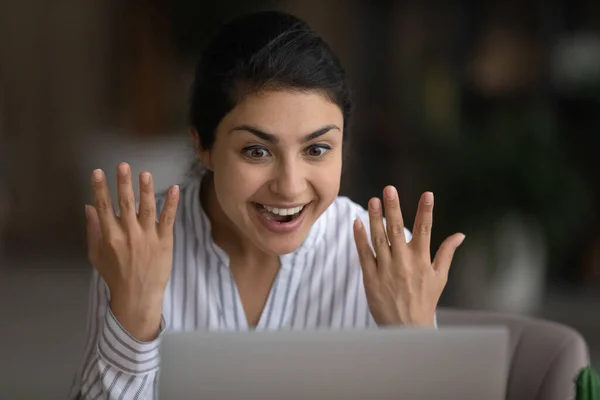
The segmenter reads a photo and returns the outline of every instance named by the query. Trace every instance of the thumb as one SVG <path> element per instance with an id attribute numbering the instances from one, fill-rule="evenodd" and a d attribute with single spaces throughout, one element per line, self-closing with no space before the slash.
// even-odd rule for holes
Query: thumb
<path id="1" fill-rule="evenodd" d="M 93 255 L 97 252 L 99 243 L 102 237 L 102 233 L 98 214 L 96 208 L 90 205 L 85 204 L 86 225 L 86 229 L 88 249 L 88 257 L 93 259 Z"/>
<path id="2" fill-rule="evenodd" d="M 456 249 L 461 245 L 465 238 L 465 235 L 461 233 L 457 233 L 447 238 L 440 246 L 435 256 L 433 263 L 433 267 L 436 272 L 445 273 L 447 274 L 450 268 L 451 263 L 455 253 Z"/>

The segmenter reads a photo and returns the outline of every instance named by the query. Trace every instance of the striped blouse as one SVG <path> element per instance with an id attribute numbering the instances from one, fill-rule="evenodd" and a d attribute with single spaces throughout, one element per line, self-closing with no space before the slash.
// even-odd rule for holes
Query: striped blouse
<path id="1" fill-rule="evenodd" d="M 280 257 L 280 268 L 272 286 L 256 329 L 263 330 L 329 328 L 365 328 L 376 325 L 368 309 L 362 278 L 362 272 L 353 236 L 353 222 L 358 216 L 368 228 L 368 213 L 359 205 L 344 197 L 338 197 L 315 223 L 300 247 L 293 252 Z M 204 329 L 214 331 L 243 331 L 249 329 L 238 292 L 230 270 L 228 255 L 212 241 L 210 222 L 200 203 L 200 181 L 196 180 L 181 187 L 180 201 L 174 228 L 173 270 L 164 295 L 162 331 L 188 331 Z M 110 311 L 108 287 L 94 269 L 89 299 L 89 314 L 87 324 L 87 341 L 82 363 L 75 377 L 70 399 L 156 399 L 158 390 L 159 354 L 158 348 L 161 336 L 151 342 L 140 342 L 123 329 Z M 161 210 L 165 196 L 157 196 L 157 210 Z M 410 232 L 406 230 L 407 241 L 411 238 Z"/>

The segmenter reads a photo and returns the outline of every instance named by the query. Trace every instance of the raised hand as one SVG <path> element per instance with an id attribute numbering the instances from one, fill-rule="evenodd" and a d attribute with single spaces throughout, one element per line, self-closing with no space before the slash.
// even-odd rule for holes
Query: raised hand
<path id="1" fill-rule="evenodd" d="M 383 209 L 379 198 L 372 198 L 369 202 L 369 214 L 371 235 L 375 256 L 370 246 L 366 230 L 358 218 L 354 224 L 354 235 L 363 272 L 363 279 L 370 311 L 378 325 L 401 325 L 425 327 L 433 327 L 436 307 L 447 280 L 450 265 L 456 249 L 463 241 L 465 237 L 461 232 L 447 238 L 441 245 L 432 263 L 430 251 L 430 239 L 433 220 L 433 193 L 427 192 L 421 196 L 410 243 L 406 243 L 403 220 L 397 190 L 392 186 L 387 186 L 384 190 L 384 200 L 386 228 L 383 222 Z"/>
<path id="2" fill-rule="evenodd" d="M 156 219 L 156 207 L 152 177 L 147 171 L 140 174 L 140 195 L 139 212 L 136 212 L 136 204 L 132 184 L 131 170 L 129 164 L 121 163 L 117 169 L 118 197 L 120 216 L 115 214 L 104 172 L 98 169 L 93 172 L 92 182 L 94 198 L 94 206 L 86 205 L 88 249 L 88 256 L 90 261 L 105 281 L 110 291 L 110 307 L 116 318 L 128 332 L 140 340 L 152 340 L 158 332 L 162 311 L 162 298 L 172 270 L 173 236 L 173 228 L 179 197 L 179 186 L 170 187 L 163 210 L 157 224 Z"/>

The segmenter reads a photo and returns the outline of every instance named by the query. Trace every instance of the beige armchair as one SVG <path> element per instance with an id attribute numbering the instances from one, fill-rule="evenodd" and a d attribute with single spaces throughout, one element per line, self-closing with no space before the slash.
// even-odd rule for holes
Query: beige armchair
<path id="1" fill-rule="evenodd" d="M 589 365 L 589 352 L 585 341 L 581 335 L 573 329 L 557 323 L 526 317 L 481 311 L 463 311 L 441 308 L 437 314 L 439 327 L 467 325 L 479 326 L 500 325 L 508 327 L 510 333 L 509 350 L 509 367 L 506 399 L 511 400 L 524 399 L 531 400 L 565 400 L 574 398 L 574 379 L 581 368 Z"/>

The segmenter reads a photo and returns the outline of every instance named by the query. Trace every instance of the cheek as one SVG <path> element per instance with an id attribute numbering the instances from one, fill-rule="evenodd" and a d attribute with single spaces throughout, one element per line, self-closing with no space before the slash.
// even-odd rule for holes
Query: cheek
<path id="1" fill-rule="evenodd" d="M 315 171 L 316 172 L 313 176 L 312 181 L 312 185 L 313 185 L 321 198 L 332 201 L 337 197 L 340 188 L 341 174 L 341 160 L 336 160 L 323 166 Z"/>
<path id="2" fill-rule="evenodd" d="M 220 164 L 219 170 L 215 169 L 215 180 L 216 190 L 219 192 L 223 207 L 230 211 L 236 210 L 259 190 L 264 183 L 264 172 L 261 173 L 260 169 L 234 159 L 230 159 Z"/>

